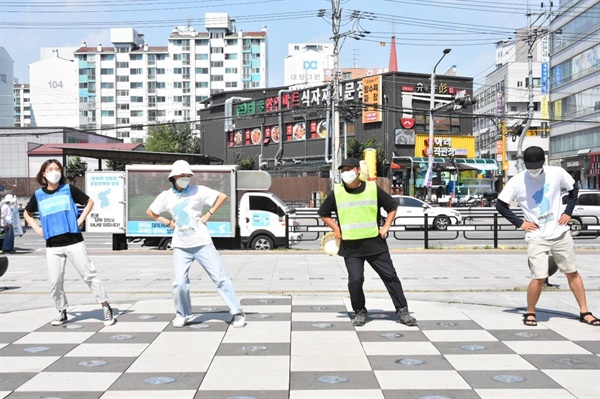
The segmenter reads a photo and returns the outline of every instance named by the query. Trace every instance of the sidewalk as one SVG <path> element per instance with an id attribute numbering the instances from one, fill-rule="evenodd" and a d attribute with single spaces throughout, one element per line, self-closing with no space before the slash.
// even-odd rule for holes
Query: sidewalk
<path id="1" fill-rule="evenodd" d="M 100 309 L 74 271 L 68 266 L 69 323 L 59 328 L 48 325 L 56 315 L 48 293 L 45 257 L 39 254 L 11 256 L 9 270 L 0 283 L 10 289 L 0 292 L 0 398 L 201 398 L 205 399 L 362 398 L 596 398 L 600 396 L 600 328 L 585 325 L 576 320 L 577 308 L 563 276 L 552 277 L 550 282 L 562 284 L 560 289 L 543 291 L 538 310 L 538 328 L 525 327 L 521 321 L 528 278 L 524 252 L 503 251 L 421 251 L 392 253 L 407 294 L 410 310 L 420 323 L 414 328 L 397 323 L 390 300 L 377 277 L 367 266 L 365 285 L 370 318 L 364 327 L 353 327 L 342 258 L 313 253 L 222 252 L 247 314 L 247 327 L 239 329 L 229 327 L 230 317 L 204 272 L 195 265 L 192 274 L 193 303 L 196 320 L 180 330 L 169 325 L 174 316 L 170 290 L 172 276 L 170 256 L 165 253 L 91 254 L 109 293 L 112 306 L 120 312 L 116 325 L 104 327 Z M 600 272 L 599 253 L 590 251 L 577 253 L 591 311 L 600 314 Z"/>

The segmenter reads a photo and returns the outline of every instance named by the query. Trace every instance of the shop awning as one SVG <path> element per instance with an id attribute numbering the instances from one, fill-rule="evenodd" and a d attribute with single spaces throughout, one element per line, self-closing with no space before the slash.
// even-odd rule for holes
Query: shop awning
<path id="1" fill-rule="evenodd" d="M 434 157 L 433 160 L 434 164 L 434 168 L 439 167 L 443 169 L 448 169 L 493 171 L 498 169 L 496 161 L 492 159 L 472 158 L 442 158 Z M 419 164 L 428 164 L 428 157 L 413 157 L 405 156 L 403 157 L 393 157 L 392 162 L 398 165 L 410 163 L 412 167 L 415 163 L 418 167 Z"/>

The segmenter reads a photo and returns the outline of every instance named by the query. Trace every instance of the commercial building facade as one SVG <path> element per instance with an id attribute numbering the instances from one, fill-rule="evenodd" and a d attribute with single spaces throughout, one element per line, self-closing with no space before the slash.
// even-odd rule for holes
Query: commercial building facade
<path id="1" fill-rule="evenodd" d="M 14 62 L 4 47 L 0 46 L 0 127 L 12 127 L 14 123 L 13 98 Z"/>
<path id="2" fill-rule="evenodd" d="M 582 187 L 599 188 L 598 168 L 594 166 L 595 155 L 600 152 L 600 17 L 600 0 L 572 0 L 561 3 L 559 11 L 549 27 L 553 37 L 550 44 L 550 104 L 549 108 L 551 133 L 550 138 L 550 162 L 563 167 L 569 171 Z"/>

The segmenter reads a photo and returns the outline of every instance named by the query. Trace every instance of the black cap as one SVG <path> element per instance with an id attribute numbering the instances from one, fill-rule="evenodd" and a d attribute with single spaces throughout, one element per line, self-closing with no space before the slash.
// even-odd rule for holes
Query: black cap
<path id="1" fill-rule="evenodd" d="M 537 169 L 541 168 L 544 164 L 545 160 L 544 150 L 540 147 L 536 146 L 532 146 L 527 148 L 524 152 L 524 161 L 526 169 Z"/>
<path id="2" fill-rule="evenodd" d="M 343 167 L 352 167 L 352 168 L 356 167 L 360 168 L 360 162 L 355 158 L 347 158 L 342 161 L 343 162 L 339 165 L 338 169 L 340 169 Z"/>

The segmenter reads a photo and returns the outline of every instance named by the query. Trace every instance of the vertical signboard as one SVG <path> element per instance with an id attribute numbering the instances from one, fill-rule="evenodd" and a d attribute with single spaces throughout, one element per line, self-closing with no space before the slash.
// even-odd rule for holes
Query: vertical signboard
<path id="1" fill-rule="evenodd" d="M 362 79 L 362 91 L 364 110 L 363 109 L 362 120 L 363 124 L 377 122 L 382 122 L 382 111 L 381 113 L 382 98 L 381 75 L 376 76 L 373 76 Z"/>
<path id="2" fill-rule="evenodd" d="M 88 215 L 86 219 L 86 231 L 91 232 L 114 233 L 125 233 L 125 187 L 124 172 L 114 171 L 91 171 L 86 173 L 86 193 L 94 202 L 94 206 L 92 210 Z"/>

